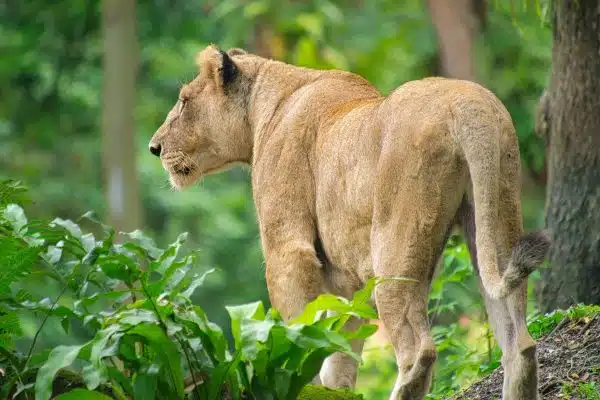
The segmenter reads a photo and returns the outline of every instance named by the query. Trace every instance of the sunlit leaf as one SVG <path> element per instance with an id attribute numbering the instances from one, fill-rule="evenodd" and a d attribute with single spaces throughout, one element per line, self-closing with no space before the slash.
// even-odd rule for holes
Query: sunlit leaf
<path id="1" fill-rule="evenodd" d="M 128 233 L 123 233 L 128 237 L 133 240 L 145 250 L 146 250 L 149 256 L 155 259 L 159 257 L 163 252 L 157 247 L 152 239 L 140 230 L 136 230 Z"/>
<path id="2" fill-rule="evenodd" d="M 27 224 L 27 219 L 25 215 L 24 211 L 19 205 L 15 204 L 8 204 L 3 211 L 3 215 L 4 219 L 10 223 L 15 232 L 20 232 L 23 227 Z"/>
<path id="3" fill-rule="evenodd" d="M 79 345 L 80 346 L 58 346 L 53 349 L 50 354 L 47 361 L 40 367 L 37 374 L 35 387 L 36 399 L 43 400 L 50 399 L 52 392 L 52 383 L 58 370 L 72 364 L 77 357 L 83 346 Z"/>
<path id="4" fill-rule="evenodd" d="M 231 327 L 232 333 L 238 347 L 242 342 L 241 326 L 242 320 L 247 319 L 264 320 L 265 316 L 264 306 L 263 306 L 262 302 L 255 302 L 236 306 L 228 306 L 226 307 L 231 319 Z"/>

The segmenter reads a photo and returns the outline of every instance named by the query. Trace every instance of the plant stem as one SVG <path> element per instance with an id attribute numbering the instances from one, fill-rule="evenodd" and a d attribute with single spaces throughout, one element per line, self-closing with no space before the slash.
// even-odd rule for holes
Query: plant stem
<path id="1" fill-rule="evenodd" d="M 168 328 L 166 324 L 163 320 L 154 301 L 150 295 L 143 281 L 141 279 L 140 282 L 143 292 L 147 298 L 150 302 L 159 322 L 159 324 L 165 335 L 168 339 Z M 175 377 L 171 368 L 167 362 L 168 369 L 173 383 L 175 383 Z"/>
<path id="2" fill-rule="evenodd" d="M 200 399 L 200 396 L 198 392 L 198 385 L 196 381 L 194 373 L 192 364 L 189 357 L 188 353 L 186 349 L 185 344 L 181 338 L 177 336 L 176 335 L 176 339 L 179 343 L 181 347 L 185 357 L 187 363 L 190 370 L 190 374 L 192 378 L 193 384 L 194 385 L 193 392 L 195 398 Z"/>
<path id="3" fill-rule="evenodd" d="M 22 372 L 24 372 L 27 367 L 31 357 L 34 348 L 38 338 L 50 315 L 52 310 L 57 304 L 61 297 L 64 295 L 68 288 L 68 286 L 65 286 L 56 298 L 52 305 L 50 309 L 46 314 L 34 336 L 24 363 Z"/>

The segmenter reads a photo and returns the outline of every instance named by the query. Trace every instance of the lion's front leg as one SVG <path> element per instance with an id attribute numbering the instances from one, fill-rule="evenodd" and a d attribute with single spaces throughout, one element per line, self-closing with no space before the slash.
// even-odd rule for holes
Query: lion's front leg
<path id="1" fill-rule="evenodd" d="M 276 250 L 271 250 L 266 256 L 266 280 L 271 303 L 282 315 L 285 322 L 301 314 L 305 306 L 323 292 L 323 280 L 322 269 L 313 246 L 310 242 L 301 240 L 288 243 Z"/>

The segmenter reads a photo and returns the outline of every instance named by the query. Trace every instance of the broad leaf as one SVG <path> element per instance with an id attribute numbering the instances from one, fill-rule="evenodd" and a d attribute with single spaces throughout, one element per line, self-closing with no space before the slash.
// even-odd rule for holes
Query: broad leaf
<path id="1" fill-rule="evenodd" d="M 101 393 L 88 390 L 78 388 L 62 394 L 56 397 L 55 400 L 112 400 L 112 398 Z"/>
<path id="2" fill-rule="evenodd" d="M 146 323 L 141 323 L 128 332 L 129 334 L 142 336 L 148 344 L 152 346 L 153 350 L 159 354 L 161 359 L 164 364 L 165 372 L 168 375 L 166 379 L 175 389 L 178 396 L 184 397 L 184 384 L 183 369 L 181 363 L 181 355 L 179 349 L 175 344 L 163 331 L 158 325 Z"/>
<path id="3" fill-rule="evenodd" d="M 50 354 L 47 361 L 42 365 L 38 371 L 35 386 L 36 400 L 45 400 L 50 399 L 52 392 L 52 384 L 56 374 L 61 368 L 64 368 L 72 364 L 77 357 L 84 346 L 80 345 L 78 346 L 58 346 L 53 349 Z"/>
<path id="4" fill-rule="evenodd" d="M 231 330 L 237 347 L 242 345 L 241 324 L 242 320 L 249 318 L 259 320 L 264 320 L 265 316 L 264 305 L 259 301 L 257 302 L 235 306 L 225 306 L 231 318 Z"/>

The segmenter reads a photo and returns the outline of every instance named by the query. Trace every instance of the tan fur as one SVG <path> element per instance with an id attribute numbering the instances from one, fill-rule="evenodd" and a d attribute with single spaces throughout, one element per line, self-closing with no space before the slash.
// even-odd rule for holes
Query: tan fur
<path id="1" fill-rule="evenodd" d="M 406 83 L 384 97 L 366 80 L 350 72 L 310 70 L 259 57 L 234 48 L 225 56 L 213 45 L 198 54 L 199 76 L 182 88 L 180 98 L 150 142 L 155 151 L 162 150 L 161 159 L 175 188 L 184 188 L 206 174 L 213 173 L 239 162 L 251 164 L 253 193 L 258 216 L 271 303 L 288 319 L 298 314 L 308 302 L 325 291 L 349 297 L 372 276 L 402 276 L 416 279 L 418 283 L 393 280 L 376 287 L 375 302 L 396 351 L 399 373 L 391 399 L 422 399 L 429 389 L 432 365 L 436 356 L 427 318 L 427 298 L 435 267 L 452 226 L 457 222 L 464 228 L 479 275 L 494 331 L 502 347 L 505 372 L 504 400 L 531 400 L 537 397 L 537 366 L 534 343 L 525 326 L 526 277 L 544 258 L 550 242 L 543 232 L 523 236 L 520 202 L 520 165 L 518 144 L 511 118 L 502 103 L 489 91 L 475 83 L 439 78 L 430 78 Z M 338 353 L 326 361 L 319 378 L 328 386 L 355 386 L 356 362 Z M 362 342 L 354 345 L 360 351 Z"/>

